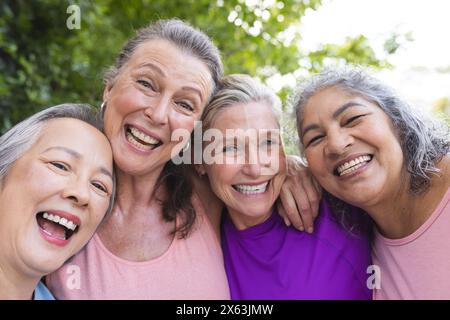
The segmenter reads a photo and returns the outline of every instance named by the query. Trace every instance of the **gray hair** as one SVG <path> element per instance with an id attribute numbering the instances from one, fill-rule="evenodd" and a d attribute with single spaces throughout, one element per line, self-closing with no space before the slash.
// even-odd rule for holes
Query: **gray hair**
<path id="1" fill-rule="evenodd" d="M 201 119 L 203 130 L 209 129 L 216 118 L 219 112 L 225 108 L 229 107 L 238 103 L 246 103 L 263 101 L 268 103 L 271 107 L 278 122 L 279 123 L 282 114 L 281 107 L 281 102 L 278 96 L 270 89 L 259 81 L 247 75 L 241 74 L 233 74 L 224 77 L 215 94 L 205 109 Z"/>
<path id="2" fill-rule="evenodd" d="M 37 113 L 17 124 L 0 137 L 0 186 L 4 183 L 9 171 L 16 161 L 37 141 L 44 126 L 50 120 L 60 118 L 71 118 L 79 120 L 91 125 L 102 132 L 102 122 L 97 111 L 90 106 L 85 104 L 76 104 L 66 103 L 45 109 Z M 110 201 L 108 212 L 112 209 L 115 193 L 115 178 L 113 178 L 113 192 Z"/>
<path id="3" fill-rule="evenodd" d="M 212 95 L 223 73 L 223 68 L 218 48 L 214 45 L 209 37 L 201 31 L 192 27 L 185 22 L 177 19 L 171 19 L 167 20 L 159 20 L 153 23 L 148 26 L 137 31 L 137 35 L 125 44 L 116 61 L 115 65 L 111 67 L 104 75 L 104 80 L 106 84 L 113 83 L 120 72 L 120 70 L 128 61 L 138 46 L 143 43 L 150 40 L 166 40 L 183 50 L 196 57 L 206 64 L 211 74 L 213 80 Z"/>
<path id="4" fill-rule="evenodd" d="M 348 93 L 359 96 L 379 106 L 391 120 L 399 136 L 399 140 L 405 158 L 406 168 L 410 176 L 409 190 L 414 194 L 419 194 L 426 191 L 430 187 L 431 175 L 440 172 L 436 165 L 450 150 L 449 129 L 446 125 L 424 114 L 411 106 L 397 95 L 392 88 L 382 83 L 361 68 L 350 68 L 327 70 L 315 76 L 299 88 L 293 102 L 297 123 L 297 128 L 300 129 L 304 108 L 311 97 L 320 91 L 332 87 L 337 87 Z"/>

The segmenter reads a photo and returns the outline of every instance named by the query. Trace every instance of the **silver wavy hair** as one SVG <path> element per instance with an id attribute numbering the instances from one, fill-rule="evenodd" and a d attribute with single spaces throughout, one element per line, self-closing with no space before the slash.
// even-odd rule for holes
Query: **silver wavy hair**
<path id="1" fill-rule="evenodd" d="M 313 77 L 298 87 L 292 101 L 297 123 L 298 134 L 300 135 L 300 125 L 302 120 L 304 108 L 310 98 L 321 90 L 332 87 L 337 87 L 351 94 L 359 96 L 379 106 L 390 118 L 398 134 L 401 146 L 405 159 L 405 167 L 410 176 L 409 190 L 414 194 L 424 193 L 430 186 L 431 176 L 440 172 L 436 165 L 450 150 L 449 127 L 445 124 L 424 114 L 417 109 L 412 107 L 398 96 L 391 87 L 384 84 L 360 68 L 349 67 L 342 69 L 327 70 Z M 329 195 L 330 202 L 337 211 L 349 213 L 349 209 L 339 200 Z M 303 155 L 305 150 L 300 138 L 300 147 Z"/>
<path id="2" fill-rule="evenodd" d="M 37 113 L 17 124 L 0 137 L 0 187 L 2 187 L 7 177 L 9 171 L 16 161 L 36 142 L 39 137 L 41 132 L 47 121 L 59 118 L 71 118 L 79 120 L 89 124 L 102 131 L 102 122 L 97 111 L 90 106 L 85 104 L 76 104 L 66 103 L 45 109 Z M 113 178 L 113 192 L 110 201 L 108 212 L 112 210 L 115 194 L 115 178 Z"/>
<path id="3" fill-rule="evenodd" d="M 223 77 L 220 85 L 217 89 L 217 91 L 205 109 L 201 119 L 202 120 L 203 130 L 209 129 L 220 111 L 224 109 L 239 103 L 246 103 L 263 101 L 268 103 L 272 110 L 279 124 L 282 115 L 281 100 L 273 91 L 256 79 L 244 74 L 232 74 Z"/>
<path id="4" fill-rule="evenodd" d="M 128 61 L 138 46 L 143 43 L 152 40 L 167 40 L 182 50 L 192 55 L 206 64 L 211 74 L 213 81 L 212 95 L 223 74 L 223 68 L 219 51 L 210 38 L 206 34 L 199 30 L 194 28 L 187 23 L 178 19 L 170 19 L 166 20 L 159 20 L 137 31 L 137 35 L 125 44 L 117 58 L 115 65 L 110 67 L 103 77 L 106 84 L 113 84 L 121 69 Z"/>

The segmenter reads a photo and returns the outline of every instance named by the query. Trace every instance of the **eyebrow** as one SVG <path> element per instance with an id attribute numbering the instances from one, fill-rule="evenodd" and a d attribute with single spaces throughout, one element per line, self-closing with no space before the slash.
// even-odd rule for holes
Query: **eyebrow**
<path id="1" fill-rule="evenodd" d="M 203 96 L 201 91 L 196 88 L 188 86 L 185 86 L 181 88 L 184 90 L 188 90 L 196 92 L 200 97 L 202 101 L 203 100 Z"/>
<path id="2" fill-rule="evenodd" d="M 53 146 L 55 147 L 50 147 L 44 150 L 43 153 L 53 150 L 58 150 L 63 151 L 76 158 L 77 159 L 83 158 L 82 157 L 82 155 L 78 152 L 72 149 L 66 147 L 60 146 Z M 113 176 L 111 172 L 107 169 L 104 167 L 99 167 L 99 172 L 110 177 L 113 181 Z"/>
<path id="3" fill-rule="evenodd" d="M 58 146 L 53 146 L 55 147 L 50 147 L 44 150 L 43 153 L 53 150 L 60 150 L 65 152 L 78 159 L 82 157 L 81 154 L 74 150 L 66 147 Z"/>
<path id="4" fill-rule="evenodd" d="M 106 175 L 112 179 L 110 180 L 114 180 L 111 172 L 105 168 L 104 167 L 100 167 L 99 169 L 100 173 L 104 173 L 102 174 Z"/>
<path id="5" fill-rule="evenodd" d="M 349 102 L 348 102 L 343 105 L 334 112 L 332 116 L 333 116 L 333 119 L 335 119 L 346 110 L 351 107 L 360 106 L 367 107 L 363 104 L 352 101 L 351 101 Z"/>
<path id="6" fill-rule="evenodd" d="M 360 106 L 366 107 L 366 105 L 352 101 L 346 103 L 340 107 L 333 113 L 332 118 L 335 119 L 346 110 L 349 108 L 353 107 Z M 303 129 L 302 132 L 302 136 L 304 136 L 307 132 L 311 130 L 317 129 L 320 127 L 316 124 L 311 124 Z"/>
<path id="7" fill-rule="evenodd" d="M 165 78 L 166 77 L 166 73 L 158 66 L 150 62 L 148 62 L 138 66 L 138 68 L 150 68 L 157 72 L 158 73 L 163 77 Z"/>
<path id="8" fill-rule="evenodd" d="M 145 68 L 147 67 L 152 69 L 158 73 L 163 77 L 165 78 L 166 77 L 166 73 L 158 66 L 152 63 L 148 62 L 139 66 L 138 68 Z M 185 86 L 181 88 L 184 90 L 188 90 L 195 91 L 200 97 L 203 101 L 203 96 L 201 91 L 196 88 L 188 86 Z"/>

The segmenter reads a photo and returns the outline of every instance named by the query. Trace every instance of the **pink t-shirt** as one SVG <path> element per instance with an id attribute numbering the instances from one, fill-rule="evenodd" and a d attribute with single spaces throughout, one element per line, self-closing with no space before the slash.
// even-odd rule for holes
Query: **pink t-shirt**
<path id="1" fill-rule="evenodd" d="M 150 261 L 140 262 L 128 261 L 116 256 L 105 247 L 96 233 L 91 240 L 83 250 L 76 255 L 57 271 L 47 277 L 46 282 L 51 291 L 57 299 L 159 299 L 163 300 L 176 299 L 188 300 L 193 299 L 220 299 L 225 300 L 230 298 L 229 290 L 223 262 L 221 247 L 209 218 L 205 216 L 204 210 L 198 198 L 194 196 L 192 201 L 197 213 L 197 219 L 191 232 L 186 239 L 179 239 L 175 237 L 167 251 L 160 256 Z"/>
<path id="2" fill-rule="evenodd" d="M 440 204 L 424 224 L 412 234 L 402 239 L 387 239 L 376 232 L 373 256 L 373 264 L 380 266 L 380 289 L 374 290 L 374 299 L 450 299 L 450 189 L 448 189 Z"/>

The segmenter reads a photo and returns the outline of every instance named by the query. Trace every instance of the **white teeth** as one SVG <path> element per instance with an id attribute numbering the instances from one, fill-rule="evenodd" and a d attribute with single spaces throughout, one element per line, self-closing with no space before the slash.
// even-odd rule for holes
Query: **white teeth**
<path id="1" fill-rule="evenodd" d="M 367 155 L 364 155 L 345 163 L 337 168 L 337 172 L 338 172 L 340 176 L 347 174 L 357 169 L 363 165 L 365 163 L 371 160 L 371 157 Z"/>
<path id="2" fill-rule="evenodd" d="M 137 141 L 136 139 L 131 133 L 127 132 L 126 135 L 127 141 L 129 142 L 137 148 L 145 151 L 153 149 L 155 147 L 152 145 L 145 145 Z"/>
<path id="3" fill-rule="evenodd" d="M 257 194 L 264 193 L 266 190 L 268 183 L 268 181 L 258 185 L 244 185 L 246 184 L 234 185 L 234 186 L 240 193 L 247 194 Z"/>
<path id="4" fill-rule="evenodd" d="M 137 148 L 146 151 L 154 149 L 156 146 L 160 141 L 149 136 L 145 134 L 137 129 L 133 127 L 129 127 L 129 131 L 126 132 L 126 137 L 128 142 L 129 142 Z M 145 144 L 143 143 L 141 142 L 145 142 Z"/>
<path id="5" fill-rule="evenodd" d="M 77 228 L 77 225 L 72 221 L 65 218 L 61 217 L 57 215 L 49 214 L 46 211 L 43 215 L 43 219 L 44 218 L 53 222 L 58 223 L 73 231 Z"/>
<path id="6" fill-rule="evenodd" d="M 158 140 L 153 138 L 149 136 L 137 129 L 133 127 L 130 127 L 130 130 L 133 136 L 137 138 L 146 143 L 154 145 L 158 144 L 159 142 Z"/>
<path id="7" fill-rule="evenodd" d="M 67 226 L 70 230 L 74 230 L 75 228 L 75 224 L 71 221 L 69 221 L 67 225 Z"/>

